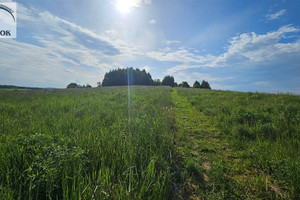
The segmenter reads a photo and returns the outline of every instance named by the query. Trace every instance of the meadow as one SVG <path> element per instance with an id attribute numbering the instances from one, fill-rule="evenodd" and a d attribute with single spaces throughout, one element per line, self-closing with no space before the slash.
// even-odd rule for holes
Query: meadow
<path id="1" fill-rule="evenodd" d="M 51 90 L 0 90 L 0 199 L 77 199 L 289 199 L 300 199 L 300 159 L 299 155 L 300 135 L 300 96 L 255 93 L 244 93 L 196 89 L 142 86 L 112 87 Z"/>
<path id="2" fill-rule="evenodd" d="M 98 89 L 84 89 L 29 91 L 1 91 L 1 105 L 0 172 L 0 199 L 164 199 L 168 198 L 170 186 L 169 152 L 172 147 L 171 115 L 167 108 L 171 106 L 171 98 L 167 94 L 171 88 L 163 88 L 158 90 L 154 88 L 131 88 L 131 96 L 129 100 L 127 87 L 108 88 Z"/>
<path id="3" fill-rule="evenodd" d="M 206 146 L 206 151 L 217 153 L 219 155 L 213 155 L 209 154 L 210 162 L 215 164 L 210 171 L 215 180 L 213 186 L 217 188 L 215 191 L 223 194 L 222 198 L 235 199 L 300 199 L 300 193 L 300 97 L 298 96 L 280 94 L 246 93 L 224 91 L 194 90 L 178 89 L 178 94 L 187 99 L 191 106 L 196 108 L 199 113 L 203 113 L 210 122 L 210 127 L 215 127 L 219 133 L 207 129 L 202 131 L 214 135 L 214 139 L 219 138 L 218 144 L 222 145 L 221 153 L 217 151 L 218 146 L 215 144 L 208 146 L 212 138 L 205 139 L 206 143 L 200 147 Z M 199 135 L 199 131 L 194 134 Z"/>

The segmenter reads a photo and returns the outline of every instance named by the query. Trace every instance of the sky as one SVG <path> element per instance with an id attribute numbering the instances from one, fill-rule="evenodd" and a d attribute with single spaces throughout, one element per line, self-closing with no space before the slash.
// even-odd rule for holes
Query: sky
<path id="1" fill-rule="evenodd" d="M 153 79 L 162 79 L 167 75 L 174 76 L 176 83 L 187 81 L 191 86 L 196 81 L 207 80 L 213 89 L 240 91 L 300 94 L 300 0 L 294 0 L 85 0 L 20 0 L 16 1 L 6 0 L 0 0 L 0 2 L 17 2 L 17 37 L 13 39 L 0 39 L 0 84 L 17 85 L 21 86 L 65 88 L 71 82 L 96 86 L 98 81 L 102 81 L 105 73 L 113 69 L 130 67 L 144 69 L 151 74 Z"/>

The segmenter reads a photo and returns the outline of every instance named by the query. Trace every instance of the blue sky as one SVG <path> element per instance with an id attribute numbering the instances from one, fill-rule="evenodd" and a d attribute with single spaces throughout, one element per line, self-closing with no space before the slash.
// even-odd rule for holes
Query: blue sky
<path id="1" fill-rule="evenodd" d="M 161 79 L 168 74 L 174 76 L 176 82 L 188 81 L 191 86 L 195 80 L 201 81 L 206 79 L 214 89 L 241 91 L 278 92 L 289 92 L 300 94 L 300 0 L 294 0 L 145 0 L 25 0 L 18 0 L 17 5 L 17 39 L 0 39 L 0 84 L 8 84 L 41 87 L 56 87 L 63 88 L 71 82 L 96 86 L 97 81 L 102 81 L 105 73 L 112 69 L 130 67 L 144 69 L 150 73 L 154 79 Z M 7 0 L 0 0 L 0 2 L 12 2 Z"/>

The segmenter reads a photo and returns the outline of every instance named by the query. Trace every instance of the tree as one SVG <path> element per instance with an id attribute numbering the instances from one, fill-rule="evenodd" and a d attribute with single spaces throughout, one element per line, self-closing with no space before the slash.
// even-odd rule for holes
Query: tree
<path id="1" fill-rule="evenodd" d="M 200 88 L 201 86 L 199 82 L 197 81 L 195 81 L 194 85 L 193 83 L 193 88 Z"/>
<path id="2" fill-rule="evenodd" d="M 102 86 L 116 86 L 135 85 L 153 85 L 153 81 L 151 75 L 144 70 L 135 69 L 131 68 L 126 68 L 128 69 L 121 69 L 111 70 L 110 72 L 106 73 L 102 82 Z"/>
<path id="3" fill-rule="evenodd" d="M 175 77 L 171 76 L 168 75 L 167 77 L 166 75 L 162 81 L 161 85 L 174 87 L 175 85 L 174 78 Z"/>
<path id="4" fill-rule="evenodd" d="M 181 87 L 189 88 L 190 87 L 188 83 L 189 82 L 184 81 L 181 83 Z"/>
<path id="5" fill-rule="evenodd" d="M 66 87 L 69 88 L 79 88 L 79 85 L 75 83 L 71 83 Z"/>
<path id="6" fill-rule="evenodd" d="M 156 86 L 160 86 L 161 84 L 161 83 L 160 79 L 156 79 L 153 81 L 153 85 Z"/>
<path id="7" fill-rule="evenodd" d="M 211 89 L 211 88 L 209 84 L 209 83 L 204 80 L 203 80 L 201 84 L 200 88 L 207 89 Z"/>

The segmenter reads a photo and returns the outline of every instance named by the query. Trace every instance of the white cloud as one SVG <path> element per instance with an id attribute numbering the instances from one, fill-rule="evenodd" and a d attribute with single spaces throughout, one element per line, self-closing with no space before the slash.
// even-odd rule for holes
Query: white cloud
<path id="1" fill-rule="evenodd" d="M 153 25 L 156 24 L 156 20 L 152 19 L 148 22 Z"/>
<path id="2" fill-rule="evenodd" d="M 178 62 L 179 64 L 166 70 L 169 73 L 174 73 L 191 69 L 213 67 L 225 67 L 236 66 L 238 65 L 242 67 L 252 66 L 277 64 L 281 63 L 283 65 L 296 60 L 300 60 L 300 41 L 296 41 L 287 43 L 282 41 L 287 38 L 292 38 L 300 32 L 300 29 L 290 25 L 280 27 L 277 31 L 269 32 L 265 34 L 259 35 L 253 32 L 251 33 L 244 33 L 232 38 L 229 42 L 229 46 L 226 48 L 226 52 L 217 56 L 213 56 L 209 54 L 205 55 L 191 49 L 187 49 L 183 47 L 175 49 L 168 47 L 146 53 L 147 56 L 158 61 L 174 62 Z M 180 43 L 177 41 L 168 41 L 164 41 L 165 44 Z"/>
<path id="3" fill-rule="evenodd" d="M 254 64 L 266 64 L 284 62 L 291 58 L 297 59 L 300 52 L 300 41 L 286 43 L 280 41 L 287 38 L 291 38 L 300 31 L 300 29 L 290 25 L 280 27 L 277 31 L 270 32 L 265 34 L 259 35 L 253 32 L 251 33 L 244 33 L 232 38 L 229 42 L 229 46 L 226 48 L 226 52 L 217 56 L 213 56 L 209 54 L 205 55 L 201 55 L 198 51 L 194 51 L 190 49 L 183 48 L 183 47 L 176 49 L 168 47 L 147 53 L 150 58 L 160 61 L 169 61 L 183 63 L 171 68 L 167 70 L 170 72 L 181 71 L 193 68 L 214 67 L 225 67 L 239 64 L 244 66 Z M 167 44 L 177 43 L 177 41 L 164 41 Z"/>
<path id="4" fill-rule="evenodd" d="M 208 66 L 215 67 L 229 66 L 233 64 L 251 64 L 258 63 L 262 64 L 271 63 L 276 63 L 286 61 L 288 57 L 292 57 L 297 58 L 300 53 L 300 42 L 284 43 L 279 41 L 285 38 L 287 34 L 292 34 L 300 31 L 300 29 L 294 27 L 290 25 L 280 27 L 277 31 L 270 32 L 264 35 L 258 35 L 254 33 L 245 33 L 231 39 L 230 44 L 225 53 L 217 57 L 212 63 L 208 64 Z"/>
<path id="5" fill-rule="evenodd" d="M 183 65 L 178 65 L 168 69 L 167 72 L 168 74 L 172 74 L 177 72 L 179 71 L 183 71 L 189 69 L 197 68 L 201 68 L 201 66 L 199 65 L 191 65 L 181 64 Z"/>
<path id="6" fill-rule="evenodd" d="M 277 12 L 272 14 L 268 14 L 265 16 L 267 20 L 273 20 L 277 19 L 282 16 L 286 13 L 286 9 L 283 9 Z"/>
<path id="7" fill-rule="evenodd" d="M 212 89 L 227 90 L 234 90 L 236 89 L 236 85 L 231 85 L 227 83 L 228 80 L 232 80 L 234 78 L 229 76 L 224 76 L 220 77 L 209 73 L 204 73 L 185 71 L 178 71 L 174 73 L 168 73 L 174 76 L 176 80 L 175 80 L 178 84 L 182 82 L 183 81 L 187 81 L 191 87 L 192 87 L 194 83 L 196 80 L 201 83 L 202 81 L 203 80 L 208 81 Z"/>
<path id="8" fill-rule="evenodd" d="M 118 39 L 118 32 L 116 30 L 112 29 L 110 30 L 106 30 L 105 32 L 111 40 L 115 40 Z"/>
<path id="9" fill-rule="evenodd" d="M 191 62 L 202 63 L 210 61 L 215 57 L 211 55 L 208 55 L 204 56 L 198 55 L 194 52 L 190 50 L 188 50 L 182 47 L 174 50 L 168 47 L 167 48 L 161 49 L 160 49 L 157 51 L 148 52 L 147 55 L 149 57 L 155 59 L 159 61 L 169 61 L 174 62 L 189 63 Z"/>
<path id="10" fill-rule="evenodd" d="M 151 56 L 160 60 L 176 61 L 180 63 L 168 69 L 167 68 L 166 73 L 175 76 L 177 82 L 188 81 L 190 85 L 196 80 L 203 79 L 209 81 L 214 89 L 237 89 L 242 87 L 262 91 L 270 91 L 275 92 L 269 88 L 277 87 L 275 83 L 272 83 L 272 77 L 278 77 L 281 81 L 289 77 L 290 86 L 278 87 L 278 91 L 289 91 L 291 90 L 299 92 L 294 86 L 298 84 L 297 77 L 282 73 L 284 70 L 293 71 L 295 74 L 299 73 L 300 53 L 300 39 L 298 41 L 300 29 L 291 25 L 287 25 L 279 28 L 278 30 L 259 35 L 255 33 L 244 33 L 232 38 L 224 53 L 217 56 L 203 56 L 198 52 L 194 52 L 181 49 L 177 51 L 170 48 L 153 53 Z M 244 76 L 243 83 L 237 82 Z M 196 73 L 200 70 L 210 73 Z M 208 68 L 222 68 L 224 69 L 213 70 Z M 224 77 L 220 79 L 220 71 Z M 260 79 L 264 81 L 251 81 Z M 251 71 L 251 75 L 246 73 Z M 229 82 L 225 80 L 230 80 Z"/>
<path id="11" fill-rule="evenodd" d="M 168 46 L 174 44 L 179 44 L 182 42 L 175 40 L 167 40 L 162 42 L 164 43 Z"/>
<path id="12" fill-rule="evenodd" d="M 126 56 L 134 52 L 136 47 L 121 41 L 116 37 L 117 33 L 113 30 L 107 30 L 106 36 L 102 36 L 68 21 L 55 16 L 48 12 L 40 12 L 32 8 L 27 8 L 18 3 L 18 26 L 22 29 L 26 29 L 26 31 L 22 30 L 19 34 L 26 34 L 26 37 L 30 36 L 32 44 L 22 42 L 13 40 L 1 40 L 0 50 L 1 56 L 6 58 L 5 61 L 0 63 L 1 79 L 3 83 L 9 82 L 14 84 L 19 81 L 21 85 L 36 86 L 43 86 L 64 87 L 70 81 L 80 80 L 82 84 L 89 83 L 93 85 L 110 69 L 116 67 L 124 67 L 120 64 L 115 62 L 117 57 Z"/>
<path id="13" fill-rule="evenodd" d="M 300 41 L 295 41 L 299 36 L 300 29 L 292 25 L 282 26 L 278 30 L 264 34 L 250 33 L 244 33 L 230 39 L 229 43 L 224 53 L 215 56 L 184 47 L 177 48 L 182 45 L 180 41 L 166 40 L 150 32 L 145 44 L 145 34 L 139 42 L 135 36 L 131 43 L 127 41 L 128 37 L 122 37 L 128 29 L 119 29 L 113 26 L 107 29 L 100 34 L 66 20 L 53 15 L 48 12 L 41 12 L 32 8 L 27 8 L 18 3 L 18 23 L 19 33 L 30 39 L 29 44 L 18 41 L 0 41 L 0 56 L 6 59 L 0 63 L 0 80 L 30 81 L 37 84 L 48 86 L 63 87 L 71 81 L 80 80 L 80 85 L 88 82 L 92 85 L 101 80 L 101 76 L 111 68 L 123 68 L 122 64 L 138 58 L 141 62 L 145 57 L 164 62 L 175 62 L 166 72 L 173 75 L 180 80 L 194 81 L 204 79 L 211 82 L 217 86 L 216 82 L 225 81 L 217 75 L 202 73 L 195 74 L 194 71 L 201 68 L 217 67 L 254 68 L 269 66 L 299 66 L 300 60 Z M 162 49 L 156 49 L 155 45 L 145 49 L 146 43 L 164 45 Z M 143 70 L 156 72 L 154 67 L 144 66 Z M 151 1 L 139 0 L 140 3 L 151 3 Z M 153 42 L 157 38 L 157 43 Z M 259 86 L 259 82 L 255 85 Z"/>
<path id="14" fill-rule="evenodd" d="M 183 47 L 176 49 L 168 47 L 147 53 L 150 58 L 160 61 L 168 61 L 182 63 L 166 70 L 169 73 L 173 73 L 190 69 L 213 67 L 227 67 L 240 65 L 241 67 L 276 64 L 283 63 L 283 64 L 292 61 L 299 60 L 300 50 L 300 41 L 296 41 L 287 43 L 281 41 L 287 38 L 291 38 L 300 31 L 300 29 L 290 25 L 280 27 L 277 31 L 270 32 L 265 34 L 259 35 L 253 32 L 251 33 L 244 33 L 232 38 L 229 42 L 229 46 L 226 48 L 226 52 L 217 56 L 213 56 L 209 54 L 205 55 L 201 55 L 199 52 L 184 48 Z M 173 43 L 168 41 L 165 43 Z"/>
<path id="15" fill-rule="evenodd" d="M 99 64 L 91 71 L 77 64 L 73 61 L 64 57 L 50 49 L 45 48 L 25 43 L 18 42 L 13 40 L 8 40 L 4 41 L 1 41 L 0 52 L 1 56 L 7 58 L 5 62 L 1 62 L 0 65 L 1 76 L 2 84 L 7 83 L 31 86 L 54 87 L 65 87 L 69 82 L 73 82 L 76 80 L 81 80 L 80 84 L 90 83 L 95 85 L 99 77 L 95 77 L 95 73 L 99 74 L 99 76 L 109 69 L 110 69 L 111 65 L 105 64 Z"/>
<path id="16" fill-rule="evenodd" d="M 79 51 L 83 51 L 92 50 L 88 52 L 100 54 L 104 55 L 109 56 L 117 55 L 121 53 L 119 49 L 114 45 L 109 37 L 105 37 L 97 34 L 92 31 L 60 18 L 55 16 L 48 12 L 39 12 L 35 10 L 23 9 L 25 11 L 23 17 L 19 20 L 22 27 L 23 26 L 27 29 L 26 34 L 33 38 L 38 42 L 45 47 L 49 48 L 62 50 L 63 49 L 67 50 L 69 49 L 72 53 L 75 50 Z"/>
<path id="17" fill-rule="evenodd" d="M 152 2 L 152 0 L 131 0 L 134 1 L 135 3 L 135 4 L 140 6 L 140 5 L 144 3 L 147 4 L 151 4 Z M 130 0 L 126 0 L 129 1 L 130 1 Z"/>
<path id="18" fill-rule="evenodd" d="M 176 77 L 176 80 L 174 80 L 178 83 L 180 83 L 183 81 L 187 81 L 191 87 L 196 80 L 200 82 L 201 84 L 202 80 L 208 81 L 209 83 L 213 83 L 215 86 L 218 84 L 216 83 L 221 83 L 225 81 L 225 80 L 229 80 L 233 78 L 231 77 L 219 77 L 213 76 L 209 74 L 205 73 L 194 72 L 184 71 L 177 71 L 173 72 L 167 72 L 166 74 Z M 214 87 L 217 89 L 221 88 L 220 87 Z M 227 89 L 232 89 L 228 87 L 227 87 Z"/>
<path id="19" fill-rule="evenodd" d="M 197 80 L 201 82 L 203 80 L 205 80 L 211 82 L 221 82 L 227 80 L 232 79 L 232 77 L 216 77 L 206 73 L 195 72 L 181 71 L 168 71 L 167 74 L 170 74 L 180 78 L 180 80 L 187 80 L 189 82 Z"/>
<path id="20" fill-rule="evenodd" d="M 39 12 L 38 10 L 30 9 L 23 7 L 19 4 L 22 8 L 23 12 L 20 25 L 24 27 L 24 24 L 34 30 L 31 37 L 35 37 L 38 41 L 44 45 L 49 48 L 50 44 L 53 49 L 62 47 L 67 50 L 67 48 L 72 52 L 75 50 L 82 50 L 83 53 L 88 54 L 95 54 L 94 58 L 99 60 L 102 57 L 110 57 L 114 60 L 117 60 L 123 57 L 132 57 L 135 55 L 141 55 L 141 46 L 131 43 L 126 42 L 120 39 L 120 35 L 118 31 L 114 29 L 111 29 L 104 31 L 104 35 L 98 34 L 86 28 L 82 27 L 63 19 L 53 15 L 48 12 Z"/>

